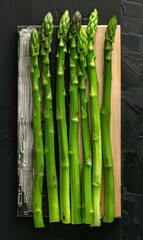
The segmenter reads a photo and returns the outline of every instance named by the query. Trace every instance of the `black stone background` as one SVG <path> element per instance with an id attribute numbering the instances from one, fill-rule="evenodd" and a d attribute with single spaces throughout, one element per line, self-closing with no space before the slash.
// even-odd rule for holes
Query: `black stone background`
<path id="1" fill-rule="evenodd" d="M 69 240 L 81 240 L 108 240 L 143 240 L 143 104 L 143 9 L 143 0 L 122 0 L 121 4 L 119 0 L 66 0 L 68 1 L 58 0 L 0 0 L 0 240 L 18 239 L 21 240 Z M 113 224 L 103 224 L 101 228 L 91 228 L 85 225 L 74 226 L 57 223 L 51 224 L 45 219 L 46 228 L 37 230 L 33 226 L 33 222 L 32 218 L 20 218 L 16 217 L 17 185 L 17 137 L 16 133 L 17 111 L 17 25 L 30 25 L 41 24 L 43 18 L 48 11 L 52 12 L 56 24 L 58 24 L 63 11 L 68 9 L 71 15 L 78 9 L 84 17 L 84 22 L 95 6 L 99 12 L 99 24 L 106 24 L 109 18 L 114 14 L 118 17 L 118 23 L 120 23 L 120 9 L 122 13 L 122 17 L 121 21 L 122 25 L 122 184 L 123 188 L 122 199 L 122 218 L 120 222 L 117 218 Z"/>
<path id="2" fill-rule="evenodd" d="M 121 5 L 122 19 L 121 24 L 122 22 L 122 177 L 122 184 L 123 188 L 122 199 L 122 238 L 120 239 L 127 240 L 125 239 L 134 240 L 143 240 L 143 0 L 134 0 L 127 1 L 123 0 Z"/>

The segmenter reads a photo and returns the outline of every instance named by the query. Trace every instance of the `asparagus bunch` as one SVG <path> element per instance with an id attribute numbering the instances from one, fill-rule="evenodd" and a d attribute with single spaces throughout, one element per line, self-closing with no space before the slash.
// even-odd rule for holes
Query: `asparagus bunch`
<path id="1" fill-rule="evenodd" d="M 44 227 L 42 208 L 42 189 L 43 185 L 44 167 L 44 161 L 43 144 L 43 140 L 42 135 L 43 137 L 41 126 L 41 108 L 40 104 L 41 100 L 40 94 L 39 83 L 39 76 L 40 76 L 38 63 L 39 61 L 39 38 L 38 33 L 36 29 L 33 29 L 32 33 L 31 34 L 30 46 L 31 66 L 32 83 L 33 99 L 33 122 L 34 142 L 34 173 L 33 194 L 33 210 L 34 224 L 36 228 L 40 228 Z"/>
<path id="2" fill-rule="evenodd" d="M 42 70 L 41 75 L 42 73 L 43 92 L 44 112 L 44 144 L 46 168 L 47 187 L 48 193 L 49 218 L 50 223 L 51 222 L 56 222 L 60 221 L 59 212 L 58 190 L 57 177 L 55 161 L 54 135 L 53 111 L 52 108 L 52 95 L 50 79 L 50 70 L 49 66 L 50 62 L 49 57 L 49 53 L 51 52 L 51 48 L 53 29 L 53 18 L 50 12 L 45 16 L 43 23 L 42 22 L 41 42 L 42 40 L 41 46 L 42 66 Z"/>
<path id="3" fill-rule="evenodd" d="M 69 12 L 65 11 L 60 21 L 59 29 L 58 30 L 58 34 L 59 44 L 57 56 L 57 69 L 56 90 L 56 115 L 58 131 L 59 152 L 60 168 L 60 202 L 61 220 L 65 223 L 70 223 L 70 198 L 69 179 L 69 158 L 68 147 L 67 126 L 66 120 L 65 101 L 65 93 L 64 78 L 65 58 L 65 54 L 67 50 L 66 43 L 68 39 L 67 35 L 68 35 L 70 25 L 70 21 Z"/>
<path id="4" fill-rule="evenodd" d="M 82 126 L 82 137 L 84 154 L 83 173 L 82 181 L 83 181 L 82 185 L 83 189 L 82 196 L 82 214 L 83 222 L 87 224 L 91 224 L 93 215 L 92 202 L 92 196 L 91 181 L 91 177 L 92 157 L 91 149 L 90 132 L 89 124 L 88 111 L 88 101 L 86 91 L 86 58 L 88 51 L 88 38 L 84 28 L 82 27 L 81 27 L 77 38 L 78 40 L 77 47 L 78 45 L 79 66 L 79 79 L 80 99 L 81 116 Z"/>
<path id="5" fill-rule="evenodd" d="M 103 156 L 104 164 L 104 168 L 105 190 L 105 199 L 104 216 L 103 221 L 106 222 L 113 222 L 114 220 L 115 201 L 114 198 L 114 171 L 113 167 L 112 150 L 110 132 L 110 126 L 111 104 L 111 95 L 112 73 L 112 45 L 114 41 L 117 22 L 117 20 L 115 16 L 113 16 L 109 21 L 108 26 L 106 30 L 105 36 L 104 57 L 104 76 L 103 93 L 103 97 L 101 115 L 101 120 L 102 138 Z"/>
<path id="6" fill-rule="evenodd" d="M 88 51 L 87 60 L 90 90 L 90 100 L 91 116 L 92 140 L 93 162 L 92 182 L 93 204 L 93 221 L 92 226 L 99 226 L 101 225 L 100 206 L 101 188 L 102 168 L 102 153 L 101 134 L 100 117 L 100 113 L 98 95 L 98 82 L 96 68 L 96 57 L 94 51 L 94 49 L 95 35 L 98 23 L 98 13 L 96 9 L 94 9 L 94 10 L 90 15 L 87 30 L 89 48 Z"/>
<path id="7" fill-rule="evenodd" d="M 73 16 L 71 23 L 70 34 L 69 33 L 70 46 L 69 50 L 70 58 L 70 85 L 69 89 L 70 93 L 70 108 L 69 129 L 69 145 L 70 169 L 71 191 L 71 220 L 72 224 L 80 224 L 81 222 L 81 203 L 80 182 L 80 163 L 79 158 L 78 137 L 78 133 L 79 111 L 78 92 L 78 88 L 77 67 L 77 62 L 78 58 L 77 51 L 77 35 L 79 30 L 81 26 L 81 15 L 77 10 Z"/>

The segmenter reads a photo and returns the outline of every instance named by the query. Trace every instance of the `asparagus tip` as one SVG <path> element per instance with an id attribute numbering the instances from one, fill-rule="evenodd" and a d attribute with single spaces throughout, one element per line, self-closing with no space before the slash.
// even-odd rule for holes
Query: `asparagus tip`
<path id="1" fill-rule="evenodd" d="M 69 15 L 69 11 L 67 9 L 64 14 L 68 16 Z"/>
<path id="2" fill-rule="evenodd" d="M 112 44 L 114 42 L 115 34 L 117 23 L 117 19 L 115 15 L 113 15 L 110 19 L 108 23 L 108 24 L 105 35 L 105 39 L 111 42 Z"/>
<path id="3" fill-rule="evenodd" d="M 51 35 L 53 32 L 53 18 L 51 13 L 49 11 L 46 16 L 44 18 L 42 26 L 42 30 L 45 35 Z"/>
<path id="4" fill-rule="evenodd" d="M 76 37 L 81 26 L 82 17 L 79 11 L 76 11 L 73 16 L 71 22 L 71 33 L 75 35 Z"/>
<path id="5" fill-rule="evenodd" d="M 87 34 L 90 40 L 92 40 L 94 43 L 94 38 L 95 34 L 98 24 L 98 13 L 97 9 L 93 9 L 95 10 L 90 14 L 88 24 L 87 30 Z"/>
<path id="6" fill-rule="evenodd" d="M 79 54 L 86 56 L 88 52 L 88 42 L 87 33 L 85 31 L 84 27 L 81 27 L 79 31 L 79 33 L 77 37 L 78 41 L 77 45 L 78 47 L 77 49 Z"/>
<path id="7" fill-rule="evenodd" d="M 45 17 L 44 19 L 49 18 L 53 18 L 51 12 L 48 12 Z"/>
<path id="8" fill-rule="evenodd" d="M 37 31 L 36 28 L 33 28 L 32 32 L 31 32 L 30 47 L 30 54 L 33 58 L 33 56 L 38 56 L 39 54 L 39 36 Z"/>
<path id="9" fill-rule="evenodd" d="M 62 16 L 60 22 L 58 32 L 58 38 L 62 38 L 61 37 L 65 40 L 67 39 L 67 35 L 69 31 L 70 25 L 70 19 L 69 12 L 67 9 Z"/>
<path id="10" fill-rule="evenodd" d="M 38 38 L 38 33 L 36 29 L 37 28 L 33 28 L 31 35 L 31 41 L 37 41 L 39 37 Z"/>

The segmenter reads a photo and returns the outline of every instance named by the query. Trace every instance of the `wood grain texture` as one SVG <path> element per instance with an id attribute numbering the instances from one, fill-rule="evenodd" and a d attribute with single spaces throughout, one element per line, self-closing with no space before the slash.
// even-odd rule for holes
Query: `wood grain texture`
<path id="1" fill-rule="evenodd" d="M 121 49 L 120 26 L 118 25 L 117 27 L 115 39 L 113 46 L 112 59 L 112 83 L 111 106 L 111 137 L 113 156 L 114 168 L 115 190 L 115 216 L 116 218 L 121 217 Z M 103 26 L 98 26 L 95 43 L 96 62 L 98 79 L 99 85 L 99 97 L 100 107 L 101 107 L 103 91 L 103 80 L 104 58 L 104 44 L 106 25 L 101 25 Z M 101 213 L 103 217 L 104 207 L 104 177 L 103 175 L 102 183 L 101 206 Z M 81 138 L 81 128 L 79 124 L 79 137 L 80 155 L 81 165 L 83 161 L 83 156 Z M 87 91 L 89 94 L 89 90 L 88 85 L 89 84 L 87 81 Z M 90 114 L 90 109 L 89 112 Z"/>

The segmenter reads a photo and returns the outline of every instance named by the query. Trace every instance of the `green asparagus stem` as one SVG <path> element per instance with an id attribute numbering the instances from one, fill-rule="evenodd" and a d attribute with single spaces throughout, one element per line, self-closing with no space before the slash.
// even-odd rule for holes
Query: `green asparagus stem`
<path id="1" fill-rule="evenodd" d="M 97 27 L 98 23 L 98 13 L 96 9 L 94 9 L 89 18 L 88 26 L 87 30 L 88 40 L 89 46 L 87 59 L 88 67 L 89 80 L 90 90 L 90 99 L 91 117 L 92 139 L 93 162 L 92 184 L 93 202 L 93 221 L 92 226 L 100 226 L 101 224 L 100 203 L 101 193 L 101 189 L 102 167 L 102 153 L 101 134 L 100 117 L 100 113 L 98 95 L 98 82 L 96 68 L 96 57 L 94 51 L 94 44 L 95 40 L 94 40 Z"/>
<path id="2" fill-rule="evenodd" d="M 111 104 L 111 95 L 112 73 L 112 45 L 114 41 L 115 34 L 117 22 L 117 20 L 115 16 L 113 16 L 109 21 L 108 26 L 106 30 L 105 37 L 104 58 L 104 76 L 103 93 L 103 97 L 101 114 L 101 118 L 102 140 L 103 153 L 104 167 L 104 176 L 105 182 L 104 186 L 105 188 L 105 192 L 104 215 L 103 222 L 113 222 L 114 220 L 115 201 L 114 196 L 114 171 L 113 167 L 112 150 L 110 132 L 110 126 Z"/>
<path id="3" fill-rule="evenodd" d="M 58 190 L 57 177 L 55 161 L 54 135 L 53 110 L 52 112 L 52 95 L 50 79 L 50 70 L 49 63 L 50 65 L 49 55 L 50 51 L 51 53 L 51 48 L 53 29 L 53 18 L 50 12 L 45 16 L 42 26 L 41 40 L 42 42 L 41 50 L 42 62 L 42 77 L 43 91 L 44 113 L 44 147 L 45 153 L 46 169 L 47 187 L 48 195 L 49 217 L 49 221 L 52 222 L 59 222 L 60 220 L 59 211 Z"/>
<path id="4" fill-rule="evenodd" d="M 36 29 L 33 29 L 32 33 L 31 34 L 30 46 L 31 64 L 32 86 L 33 96 L 33 122 L 34 142 L 34 173 L 33 194 L 33 212 L 34 222 L 35 228 L 40 228 L 44 227 L 42 208 L 42 189 L 43 185 L 44 167 L 44 163 L 43 142 L 42 136 L 41 121 L 41 112 L 40 105 L 41 99 L 40 95 L 39 82 L 39 75 L 40 77 L 38 64 L 39 56 L 39 38 L 38 33 Z"/>
<path id="5" fill-rule="evenodd" d="M 83 181 L 82 185 L 83 187 L 82 200 L 82 216 L 83 222 L 87 224 L 91 224 L 93 219 L 92 198 L 91 177 L 92 157 L 91 149 L 90 132 L 89 124 L 88 111 L 88 101 L 86 91 L 86 58 L 88 51 L 88 38 L 84 28 L 82 27 L 81 27 L 77 38 L 78 40 L 77 47 L 78 45 L 79 66 L 79 82 L 80 96 L 80 100 L 82 131 L 82 136 L 84 155 L 83 169 L 82 173 L 83 175 L 82 179 Z"/>
<path id="6" fill-rule="evenodd" d="M 77 43 L 76 45 L 77 35 L 81 25 L 81 15 L 77 10 L 73 16 L 71 23 L 70 34 L 69 33 L 70 46 L 69 50 L 70 56 L 70 85 L 69 89 L 70 93 L 70 107 L 69 128 L 69 144 L 70 170 L 71 192 L 71 223 L 74 224 L 80 224 L 81 222 L 81 207 L 80 176 L 80 163 L 79 156 L 78 137 L 78 133 L 79 111 L 78 92 L 78 88 L 77 67 L 77 58 L 78 60 L 77 51 Z"/>
<path id="7" fill-rule="evenodd" d="M 68 147 L 67 126 L 66 120 L 65 101 L 65 93 L 64 78 L 65 56 L 65 52 L 67 51 L 66 42 L 68 39 L 67 35 L 68 35 L 70 25 L 70 21 L 69 12 L 65 11 L 60 21 L 58 32 L 59 46 L 57 56 L 57 69 L 56 90 L 56 115 L 58 131 L 59 156 L 60 164 L 60 203 L 61 219 L 63 223 L 70 223 L 70 199 L 69 178 L 69 160 Z"/>

